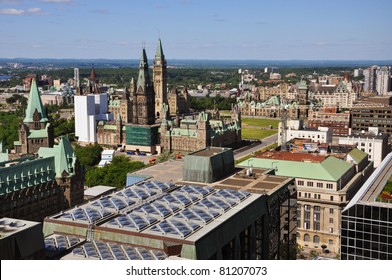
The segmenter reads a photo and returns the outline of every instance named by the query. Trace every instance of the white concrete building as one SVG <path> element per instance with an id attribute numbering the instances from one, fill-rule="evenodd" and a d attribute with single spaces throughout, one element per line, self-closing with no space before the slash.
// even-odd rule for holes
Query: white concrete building
<path id="1" fill-rule="evenodd" d="M 357 145 L 357 148 L 365 152 L 369 155 L 369 160 L 373 162 L 375 168 L 379 166 L 382 161 L 390 151 L 388 143 L 388 134 L 378 133 L 378 128 L 369 128 L 369 132 L 353 134 L 349 136 L 345 137 L 337 137 L 338 141 L 338 144 L 342 144 Z"/>
<path id="2" fill-rule="evenodd" d="M 301 121 L 297 120 L 289 120 L 287 123 L 287 127 L 285 135 L 286 138 L 285 141 L 282 139 L 283 133 L 281 132 L 282 128 L 281 122 L 278 128 L 278 145 L 284 144 L 283 142 L 287 142 L 295 138 L 308 139 L 314 142 L 325 143 L 332 143 L 332 139 L 333 135 L 332 128 L 324 127 L 318 127 L 318 129 L 302 129 Z"/>
<path id="3" fill-rule="evenodd" d="M 94 94 L 83 96 L 74 96 L 75 120 L 75 134 L 79 142 L 92 143 L 97 142 L 97 122 L 103 120 L 108 121 L 113 120 L 113 114 L 108 112 L 108 95 L 105 93 L 101 94 Z"/>

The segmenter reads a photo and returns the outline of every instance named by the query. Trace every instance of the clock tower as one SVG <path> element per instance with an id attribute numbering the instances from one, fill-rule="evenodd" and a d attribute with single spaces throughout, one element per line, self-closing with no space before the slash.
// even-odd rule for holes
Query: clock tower
<path id="1" fill-rule="evenodd" d="M 161 39 L 159 37 L 156 53 L 154 58 L 153 73 L 153 80 L 155 96 L 155 116 L 160 119 L 160 113 L 162 109 L 162 106 L 164 103 L 167 104 L 167 67 L 166 62 L 161 43 Z"/>

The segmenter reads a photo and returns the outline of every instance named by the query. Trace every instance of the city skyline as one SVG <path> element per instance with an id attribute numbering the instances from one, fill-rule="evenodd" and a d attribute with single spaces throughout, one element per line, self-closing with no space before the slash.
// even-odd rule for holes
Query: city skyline
<path id="1" fill-rule="evenodd" d="M 392 7 L 392 2 L 384 0 L 372 2 L 366 1 L 340 1 L 334 0 L 327 3 L 306 0 L 300 1 L 247 1 L 246 5 L 238 1 L 196 1 L 188 0 L 166 1 L 129 1 L 94 2 L 79 0 L 0 0 L 0 32 L 2 39 L 0 46 L 0 57 L 7 58 L 25 57 L 36 58 L 137 59 L 143 44 L 150 59 L 155 52 L 157 39 L 161 37 L 167 59 L 192 59 L 287 60 L 391 60 L 392 39 L 388 37 L 388 27 L 392 25 L 392 20 L 388 14 Z"/>

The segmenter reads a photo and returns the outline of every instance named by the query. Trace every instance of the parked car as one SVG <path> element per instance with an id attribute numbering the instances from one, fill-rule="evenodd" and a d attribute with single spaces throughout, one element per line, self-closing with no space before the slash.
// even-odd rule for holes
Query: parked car
<path id="1" fill-rule="evenodd" d="M 137 154 L 133 151 L 129 151 L 127 152 L 126 153 L 126 154 L 130 155 L 134 155 Z"/>

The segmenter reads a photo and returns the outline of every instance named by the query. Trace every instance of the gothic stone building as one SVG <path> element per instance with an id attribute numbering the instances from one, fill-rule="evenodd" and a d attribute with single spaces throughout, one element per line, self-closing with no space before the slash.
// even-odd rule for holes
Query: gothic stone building
<path id="1" fill-rule="evenodd" d="M 5 217 L 37 221 L 42 221 L 47 216 L 74 206 L 83 202 L 84 180 L 84 176 L 82 172 L 78 161 L 70 143 L 67 138 L 61 138 L 60 142 L 52 148 L 47 147 L 43 147 L 38 150 L 38 155 L 24 157 L 0 163 L 0 218 Z"/>
<path id="2" fill-rule="evenodd" d="M 202 149 L 208 146 L 225 147 L 234 147 L 240 144 L 242 140 L 241 135 L 241 114 L 238 108 L 234 106 L 231 120 L 227 121 L 220 119 L 212 120 L 209 114 L 204 112 L 199 113 L 196 119 L 185 119 L 181 120 L 179 127 L 176 127 L 173 122 L 165 119 L 162 120 L 160 138 L 162 150 L 166 151 L 189 152 Z"/>
<path id="3" fill-rule="evenodd" d="M 20 125 L 19 136 L 19 141 L 14 142 L 15 154 L 9 156 L 14 158 L 25 155 L 30 155 L 36 153 L 40 147 L 52 147 L 54 142 L 54 134 L 53 129 L 46 115 L 46 112 L 40 97 L 35 79 L 32 80 L 32 81 L 26 114 L 22 124 Z"/>

